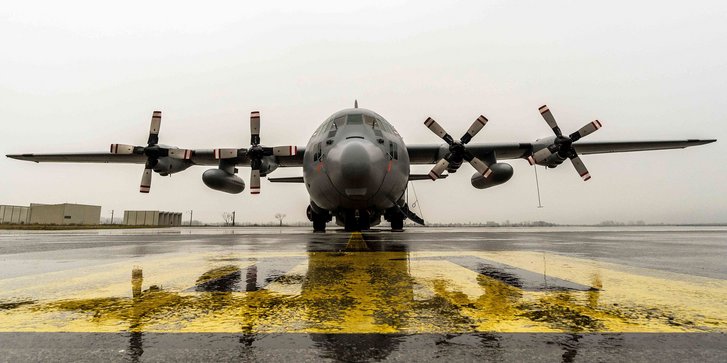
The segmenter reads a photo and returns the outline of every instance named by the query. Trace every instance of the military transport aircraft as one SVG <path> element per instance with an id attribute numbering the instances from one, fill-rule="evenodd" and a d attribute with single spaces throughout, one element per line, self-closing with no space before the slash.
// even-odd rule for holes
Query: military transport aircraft
<path id="1" fill-rule="evenodd" d="M 266 147 L 261 145 L 259 111 L 252 112 L 250 118 L 251 144 L 250 148 L 227 148 L 207 150 L 182 149 L 159 144 L 161 111 L 153 111 L 147 146 L 112 144 L 109 153 L 75 153 L 6 155 L 11 158 L 39 162 L 130 163 L 145 164 L 139 192 L 149 193 L 153 171 L 163 176 L 182 171 L 194 165 L 209 165 L 218 167 L 203 172 L 202 179 L 209 188 L 228 193 L 241 193 L 245 188 L 244 180 L 237 175 L 237 166 L 251 167 L 250 194 L 259 194 L 261 189 L 260 178 L 268 176 L 279 167 L 302 167 L 302 177 L 267 178 L 272 182 L 304 183 L 310 197 L 307 215 L 316 232 L 322 232 L 333 218 L 347 230 L 364 230 L 381 223 L 381 217 L 390 222 L 393 231 L 401 231 L 406 217 L 421 225 L 425 222 L 410 210 L 404 197 L 409 180 L 437 180 L 457 171 L 466 160 L 476 171 L 471 178 L 471 185 L 479 190 L 506 183 L 514 175 L 512 166 L 499 160 L 523 158 L 534 164 L 554 168 L 569 159 L 583 180 L 590 180 L 590 174 L 578 155 L 682 148 L 710 143 L 717 140 L 693 140 L 585 142 L 579 140 L 602 127 L 599 121 L 590 122 L 575 132 L 564 135 L 547 106 L 540 107 L 540 113 L 555 135 L 530 143 L 468 144 L 489 121 L 480 115 L 460 139 L 456 140 L 430 117 L 423 123 L 447 144 L 407 145 L 392 125 L 376 112 L 358 107 L 357 101 L 353 107 L 334 113 L 316 129 L 305 148 L 293 146 Z M 410 174 L 411 164 L 435 164 L 428 175 Z"/>

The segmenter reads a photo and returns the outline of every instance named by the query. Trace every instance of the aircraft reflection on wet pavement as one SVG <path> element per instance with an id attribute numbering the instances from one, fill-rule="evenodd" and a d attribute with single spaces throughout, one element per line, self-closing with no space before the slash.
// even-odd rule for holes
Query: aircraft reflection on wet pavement
<path id="1" fill-rule="evenodd" d="M 244 347 L 253 347 L 260 338 L 272 333 L 307 333 L 312 341 L 331 357 L 344 357 L 353 344 L 357 351 L 367 350 L 370 358 L 381 359 L 396 351 L 405 334 L 446 334 L 441 339 L 455 339 L 448 334 L 465 334 L 488 345 L 497 344 L 498 336 L 492 332 L 566 332 L 568 339 L 557 338 L 567 354 L 574 355 L 580 333 L 639 331 L 705 331 L 703 324 L 655 306 L 629 306 L 599 301 L 604 287 L 598 271 L 592 274 L 588 285 L 546 275 L 545 267 L 539 272 L 465 252 L 447 253 L 411 252 L 407 240 L 390 240 L 390 234 L 347 234 L 310 236 L 305 254 L 279 255 L 238 253 L 212 256 L 207 262 L 211 266 L 187 288 L 177 291 L 166 289 L 160 284 L 147 284 L 141 267 L 133 267 L 131 277 L 131 296 L 22 302 L 2 307 L 7 317 L 15 311 L 37 316 L 36 322 L 23 316 L 24 330 L 36 324 L 48 330 L 47 320 L 58 319 L 57 329 L 73 331 L 73 320 L 85 321 L 85 329 L 129 332 L 128 356 L 138 358 L 142 352 L 145 332 L 234 332 L 240 334 L 239 342 Z M 724 329 L 724 323 L 713 319 L 713 329 Z"/>

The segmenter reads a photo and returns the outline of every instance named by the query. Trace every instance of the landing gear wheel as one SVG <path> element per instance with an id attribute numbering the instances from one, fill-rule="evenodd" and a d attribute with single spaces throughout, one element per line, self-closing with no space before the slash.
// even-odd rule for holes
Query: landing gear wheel
<path id="1" fill-rule="evenodd" d="M 345 231 L 349 232 L 358 231 L 358 224 L 356 219 L 355 212 L 354 210 L 347 210 L 349 211 L 345 211 L 344 227 Z"/>
<path id="2" fill-rule="evenodd" d="M 314 214 L 313 215 L 313 228 L 314 232 L 325 232 L 326 225 L 327 221 L 324 215 Z"/>
<path id="3" fill-rule="evenodd" d="M 369 230 L 370 228 L 370 218 L 369 214 L 367 210 L 360 210 L 359 213 L 358 224 L 358 228 L 360 231 Z"/>
<path id="4" fill-rule="evenodd" d="M 393 216 L 390 218 L 391 228 L 392 232 L 403 232 L 403 225 L 404 219 L 402 216 L 398 215 L 397 216 Z"/>
<path id="5" fill-rule="evenodd" d="M 330 216 L 328 212 L 318 207 L 311 201 L 311 205 L 307 207 L 306 213 L 308 220 L 313 221 L 313 228 L 314 232 L 323 232 L 324 234 L 327 222 L 331 220 Z"/>

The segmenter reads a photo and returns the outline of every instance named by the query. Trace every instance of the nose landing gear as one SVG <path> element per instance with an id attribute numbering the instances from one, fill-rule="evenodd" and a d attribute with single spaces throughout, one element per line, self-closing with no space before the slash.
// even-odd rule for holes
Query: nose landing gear
<path id="1" fill-rule="evenodd" d="M 349 210 L 344 213 L 344 226 L 345 230 L 350 232 L 357 231 L 362 231 L 370 229 L 370 213 L 366 210 Z"/>

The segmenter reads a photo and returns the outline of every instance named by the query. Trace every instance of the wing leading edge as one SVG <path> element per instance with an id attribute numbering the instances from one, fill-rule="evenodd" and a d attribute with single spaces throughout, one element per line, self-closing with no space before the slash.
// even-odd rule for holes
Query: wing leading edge
<path id="1" fill-rule="evenodd" d="M 41 154 L 30 153 L 22 154 L 10 154 L 5 156 L 13 159 L 36 162 L 85 163 L 111 163 L 144 164 L 148 158 L 144 155 L 136 154 L 113 154 L 106 152 L 93 152 L 91 153 L 63 153 Z M 199 165 L 216 166 L 220 164 L 220 160 L 215 159 L 214 150 L 192 150 L 192 155 L 189 161 L 192 165 Z M 282 167 L 301 167 L 303 163 L 304 148 L 298 147 L 296 155 L 290 156 L 276 156 L 277 163 Z M 234 160 L 236 165 L 243 166 L 249 166 L 250 160 L 245 156 L 241 156 Z"/>
<path id="2" fill-rule="evenodd" d="M 716 141 L 716 139 L 688 139 L 686 140 L 627 141 L 587 142 L 577 142 L 572 145 L 580 155 L 596 154 L 678 149 L 708 144 Z M 502 144 L 478 144 L 468 145 L 468 150 L 475 156 L 484 160 L 490 159 L 494 155 L 499 160 L 526 158 L 533 153 L 533 143 L 504 143 Z M 413 145 L 407 146 L 411 164 L 434 164 L 445 155 L 448 150 L 447 145 Z"/>
<path id="3" fill-rule="evenodd" d="M 573 145 L 579 154 L 596 154 L 677 149 L 714 143 L 715 139 L 689 139 L 685 140 L 635 141 L 600 142 L 578 142 Z M 5 156 L 13 159 L 36 162 L 85 163 L 112 163 L 145 164 L 146 156 L 136 154 L 126 155 L 103 152 L 90 153 L 10 154 Z M 485 160 L 494 153 L 497 159 L 504 160 L 511 159 L 526 158 L 532 154 L 533 144 L 529 143 L 502 143 L 498 144 L 473 144 L 468 146 L 468 150 L 479 158 Z M 447 151 L 447 145 L 433 145 L 411 145 L 407 146 L 411 164 L 435 164 Z M 190 162 L 194 165 L 202 165 L 215 166 L 219 164 L 219 160 L 214 157 L 214 150 L 193 150 Z M 304 147 L 299 147 L 296 156 L 280 156 L 276 157 L 280 167 L 301 167 L 303 163 Z M 237 165 L 244 166 L 249 166 L 249 159 L 243 156 L 238 159 Z"/>

